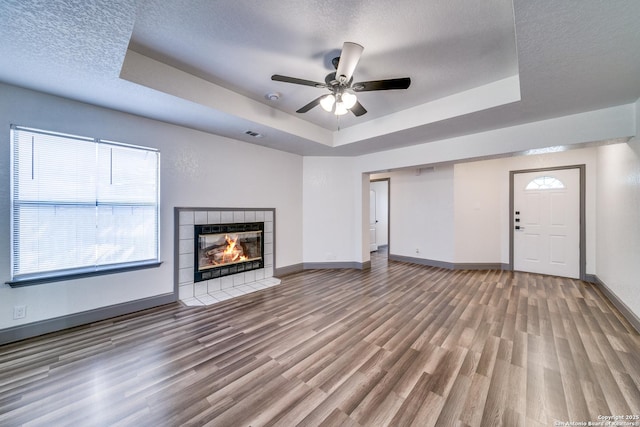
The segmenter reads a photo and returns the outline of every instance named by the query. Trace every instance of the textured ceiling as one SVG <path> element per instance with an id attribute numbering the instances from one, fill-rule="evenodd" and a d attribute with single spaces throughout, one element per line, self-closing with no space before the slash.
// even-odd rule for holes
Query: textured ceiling
<path id="1" fill-rule="evenodd" d="M 258 9 L 254 0 L 240 0 L 223 2 L 147 0 L 140 9 L 134 27 L 130 49 L 188 72 L 260 102 L 267 103 L 264 94 L 278 91 L 282 96 L 279 102 L 270 102 L 270 106 L 292 113 L 327 90 L 270 81 L 271 74 L 282 74 L 322 82 L 327 74 L 334 71 L 330 60 L 339 54 L 344 41 L 357 42 L 365 47 L 353 81 L 374 80 L 409 76 L 413 79 L 409 90 L 360 93 L 360 99 L 369 112 L 360 118 L 349 115 L 341 118 L 342 128 L 518 74 L 512 4 L 510 0 L 478 1 L 403 2 L 410 7 L 397 7 L 397 3 L 381 0 L 354 1 L 328 0 L 309 2 L 293 0 L 262 0 Z M 336 118 L 317 108 L 300 117 L 330 130 L 337 130 Z"/>
<path id="2" fill-rule="evenodd" d="M 117 0 L 85 2 L 56 0 L 0 1 L 0 81 L 75 99 L 295 153 L 310 155 L 356 155 L 633 102 L 640 98 L 640 2 L 636 0 L 560 0 L 424 1 L 297 1 Z M 323 93 L 321 89 L 270 81 L 271 74 L 282 74 L 322 82 L 344 41 L 360 42 L 365 48 L 355 74 L 355 81 L 411 76 L 412 84 L 408 90 L 360 93 L 359 99 L 369 112 L 360 118 L 348 115 L 339 120 L 317 107 L 302 116 L 294 111 Z M 280 92 L 280 101 L 270 102 L 263 96 L 269 92 Z M 255 140 L 243 133 L 250 129 L 265 135 Z"/>

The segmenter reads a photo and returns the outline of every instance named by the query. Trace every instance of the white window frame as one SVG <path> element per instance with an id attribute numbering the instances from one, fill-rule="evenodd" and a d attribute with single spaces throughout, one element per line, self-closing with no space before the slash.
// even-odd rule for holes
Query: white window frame
<path id="1" fill-rule="evenodd" d="M 11 204 L 10 208 L 11 234 L 11 280 L 6 283 L 12 286 L 22 286 L 119 272 L 160 266 L 160 153 L 157 149 L 94 138 L 90 138 L 19 126 L 11 124 Z M 111 147 L 109 154 L 115 150 L 120 153 L 152 154 L 151 164 L 155 163 L 155 195 L 147 192 L 144 198 L 133 197 L 128 199 L 108 200 L 98 196 L 100 183 L 108 180 L 101 179 L 97 162 L 92 174 L 80 170 L 76 182 L 95 182 L 96 188 L 95 201 L 91 202 L 72 200 L 56 200 L 38 199 L 21 200 L 19 191 L 20 179 L 17 173 L 18 149 L 16 145 L 17 132 L 27 132 L 63 140 L 93 144 L 96 151 L 96 160 L 99 156 L 97 153 Z M 116 256 L 116 262 L 107 258 L 101 260 L 98 239 L 92 242 L 96 255 L 91 263 L 60 268 L 42 267 L 21 269 L 20 264 L 25 258 L 20 259 L 21 252 L 19 213 L 24 206 L 32 206 L 38 209 L 46 207 L 80 209 L 95 209 L 95 235 L 99 235 L 101 219 L 112 219 L 111 227 L 116 226 L 116 230 L 127 231 L 118 227 L 117 220 L 111 212 L 104 216 L 105 211 L 112 212 L 118 209 L 128 209 L 132 212 L 146 211 L 146 219 L 150 218 L 154 227 L 150 228 L 154 238 L 155 248 L 148 247 L 141 260 L 142 255 L 136 255 L 131 260 Z M 39 228 L 51 224 L 46 221 L 40 222 L 39 216 L 36 222 Z M 152 167 L 144 177 L 151 183 L 153 179 L 149 172 L 154 172 Z M 127 192 L 119 192 L 115 197 L 130 196 Z M 84 247 L 89 254 L 92 244 L 87 243 Z M 133 250 L 137 244 L 131 242 L 127 249 Z M 133 179 L 127 182 L 138 182 Z"/>

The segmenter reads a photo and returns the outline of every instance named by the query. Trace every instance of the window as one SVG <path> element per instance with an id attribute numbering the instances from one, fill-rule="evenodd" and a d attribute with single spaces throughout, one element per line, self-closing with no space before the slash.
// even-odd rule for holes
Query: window
<path id="1" fill-rule="evenodd" d="M 100 140 L 12 126 L 11 207 L 12 284 L 25 284 L 74 275 L 94 274 L 108 271 L 152 265 L 159 263 L 159 152 L 153 149 Z"/>
<path id="2" fill-rule="evenodd" d="M 541 176 L 529 182 L 525 189 L 528 190 L 535 190 L 558 189 L 562 189 L 566 186 L 559 180 L 553 177 L 547 176 Z"/>

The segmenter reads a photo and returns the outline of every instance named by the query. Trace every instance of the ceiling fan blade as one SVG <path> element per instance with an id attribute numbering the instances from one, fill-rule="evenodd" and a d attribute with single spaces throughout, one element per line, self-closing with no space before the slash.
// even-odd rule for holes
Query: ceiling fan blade
<path id="1" fill-rule="evenodd" d="M 408 76 L 404 78 L 390 79 L 384 80 L 370 81 L 354 83 L 351 88 L 357 92 L 371 91 L 386 90 L 403 89 L 407 89 L 411 84 L 411 80 Z"/>
<path id="2" fill-rule="evenodd" d="M 361 102 L 356 101 L 355 105 L 352 107 L 351 107 L 350 111 L 356 116 L 358 117 L 363 115 L 367 113 L 367 110 L 359 103 Z"/>
<path id="3" fill-rule="evenodd" d="M 305 113 L 309 111 L 311 109 L 320 104 L 320 100 L 326 96 L 328 95 L 324 94 L 310 102 L 296 111 L 298 113 Z"/>
<path id="4" fill-rule="evenodd" d="M 275 74 L 277 75 L 272 75 L 271 80 L 277 81 L 296 84 L 316 87 L 321 88 L 325 88 L 328 86 L 324 83 L 323 83 L 302 79 L 291 77 L 279 75 Z"/>
<path id="5" fill-rule="evenodd" d="M 356 43 L 348 42 L 344 42 L 336 72 L 337 79 L 340 81 L 349 82 L 362 54 L 364 47 Z"/>

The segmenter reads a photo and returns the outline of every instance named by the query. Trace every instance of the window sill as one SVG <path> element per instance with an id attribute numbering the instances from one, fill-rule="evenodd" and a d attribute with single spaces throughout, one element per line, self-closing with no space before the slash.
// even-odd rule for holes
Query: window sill
<path id="1" fill-rule="evenodd" d="M 79 279 L 89 277 L 105 275 L 158 267 L 163 263 L 160 261 L 151 261 L 153 262 L 136 263 L 111 267 L 105 267 L 89 269 L 76 270 L 72 272 L 36 274 L 26 276 L 5 282 L 7 284 L 13 288 L 28 286 L 60 281 L 65 281 Z"/>

